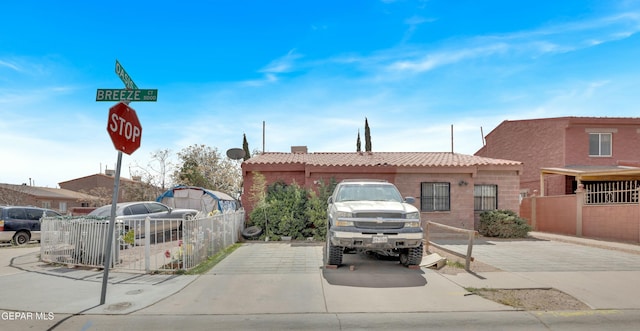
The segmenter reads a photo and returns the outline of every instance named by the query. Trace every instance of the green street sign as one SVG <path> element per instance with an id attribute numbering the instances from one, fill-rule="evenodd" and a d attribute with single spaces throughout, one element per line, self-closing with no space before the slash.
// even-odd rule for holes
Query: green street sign
<path id="1" fill-rule="evenodd" d="M 116 60 L 115 71 L 125 85 L 127 89 L 138 89 L 138 88 L 131 78 L 124 69 L 117 59 Z"/>
<path id="2" fill-rule="evenodd" d="M 130 101 L 140 101 L 153 102 L 157 101 L 157 89 L 132 89 L 134 90 L 126 89 L 98 89 L 96 96 L 96 101 L 109 101 L 113 102 Z"/>

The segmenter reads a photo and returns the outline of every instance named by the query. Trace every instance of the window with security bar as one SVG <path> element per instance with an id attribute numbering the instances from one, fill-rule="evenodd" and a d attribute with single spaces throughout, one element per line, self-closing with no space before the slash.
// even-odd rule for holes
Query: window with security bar
<path id="1" fill-rule="evenodd" d="M 497 185 L 474 185 L 474 210 L 476 211 L 497 210 Z"/>
<path id="2" fill-rule="evenodd" d="M 421 211 L 425 212 L 442 211 L 450 211 L 450 183 L 432 182 L 423 182 L 421 185 Z"/>

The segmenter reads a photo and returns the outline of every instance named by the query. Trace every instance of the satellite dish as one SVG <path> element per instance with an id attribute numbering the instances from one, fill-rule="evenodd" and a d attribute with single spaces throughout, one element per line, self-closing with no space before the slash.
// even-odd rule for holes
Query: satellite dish
<path id="1" fill-rule="evenodd" d="M 243 159 L 245 155 L 245 151 L 243 149 L 239 148 L 231 148 L 226 151 L 226 155 L 231 159 L 236 160 Z"/>

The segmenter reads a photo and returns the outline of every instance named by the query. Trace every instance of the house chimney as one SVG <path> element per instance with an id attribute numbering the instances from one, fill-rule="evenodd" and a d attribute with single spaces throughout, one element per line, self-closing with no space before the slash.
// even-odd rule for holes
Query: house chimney
<path id="1" fill-rule="evenodd" d="M 140 176 L 132 176 L 131 178 L 133 181 L 140 182 L 142 181 L 142 177 Z"/>
<path id="2" fill-rule="evenodd" d="M 107 169 L 105 169 L 105 175 L 112 177 L 115 176 L 115 170 Z"/>
<path id="3" fill-rule="evenodd" d="M 304 154 L 308 153 L 308 151 L 307 146 L 291 146 L 291 153 L 299 153 Z"/>

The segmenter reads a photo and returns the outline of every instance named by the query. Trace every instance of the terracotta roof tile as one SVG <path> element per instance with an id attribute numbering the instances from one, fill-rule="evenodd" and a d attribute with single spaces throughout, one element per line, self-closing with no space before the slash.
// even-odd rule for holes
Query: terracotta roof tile
<path id="1" fill-rule="evenodd" d="M 379 166 L 384 165 L 400 167 L 460 167 L 484 165 L 503 165 L 508 166 L 521 165 L 521 162 L 516 161 L 496 159 L 470 155 L 444 152 L 387 152 L 359 153 L 355 152 L 351 153 L 270 153 L 269 152 L 255 156 L 243 162 L 247 164 L 304 164 L 316 166 Z"/>

